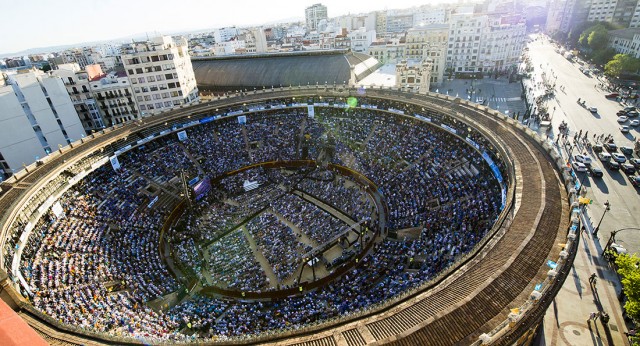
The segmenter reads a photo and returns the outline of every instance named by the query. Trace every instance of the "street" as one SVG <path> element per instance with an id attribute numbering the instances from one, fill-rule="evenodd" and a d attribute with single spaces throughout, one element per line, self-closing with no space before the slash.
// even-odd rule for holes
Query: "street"
<path id="1" fill-rule="evenodd" d="M 632 186 L 627 176 L 621 171 L 612 171 L 606 168 L 593 152 L 582 145 L 575 146 L 573 136 L 581 130 L 583 135 L 588 132 L 588 139 L 594 144 L 593 135 L 611 134 L 618 146 L 634 146 L 634 141 L 639 135 L 638 128 L 630 127 L 630 133 L 624 134 L 620 132 L 616 113 L 624 107 L 619 102 L 603 97 L 609 92 L 597 88 L 599 79 L 587 76 L 579 70 L 579 63 L 571 62 L 555 51 L 554 46 L 546 40 L 535 40 L 529 44 L 530 57 L 536 78 L 543 72 L 555 79 L 555 97 L 549 99 L 547 104 L 553 127 L 550 137 L 554 142 L 558 139 L 558 128 L 562 121 L 568 124 L 569 132 L 568 143 L 565 147 L 561 138 L 558 142 L 564 156 L 587 152 L 598 166 L 602 168 L 604 175 L 602 179 L 590 177 L 584 178 L 584 185 L 587 191 L 586 196 L 594 201 L 588 208 L 588 213 L 595 227 L 603 215 L 605 202 L 609 201 L 610 209 L 605 216 L 599 230 L 600 244 L 604 248 L 611 231 L 628 227 L 640 227 L 640 190 Z M 617 242 L 627 248 L 630 253 L 640 252 L 640 231 L 622 232 L 616 236 Z M 578 98 L 586 101 L 586 107 L 596 107 L 599 112 L 593 113 L 577 103 Z M 578 173 L 578 177 L 581 181 L 584 173 Z"/>

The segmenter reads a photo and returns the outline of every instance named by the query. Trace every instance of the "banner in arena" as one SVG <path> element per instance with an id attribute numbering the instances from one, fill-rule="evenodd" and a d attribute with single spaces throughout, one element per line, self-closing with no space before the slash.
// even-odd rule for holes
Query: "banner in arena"
<path id="1" fill-rule="evenodd" d="M 64 215 L 65 215 L 62 207 L 59 201 L 57 201 L 52 207 L 52 209 L 51 209 L 55 216 L 58 218 L 64 217 Z"/>
<path id="2" fill-rule="evenodd" d="M 238 116 L 238 118 L 237 119 L 239 124 L 246 124 L 247 119 L 246 116 L 242 115 L 244 116 Z"/>
<path id="3" fill-rule="evenodd" d="M 211 188 L 210 178 L 206 177 L 199 182 L 195 185 L 193 186 L 193 190 L 196 201 L 197 200 L 201 199 Z"/>
<path id="4" fill-rule="evenodd" d="M 179 140 L 182 141 L 184 141 L 189 138 L 188 137 L 186 131 L 183 130 L 183 131 L 178 132 L 177 135 Z"/>
<path id="5" fill-rule="evenodd" d="M 119 170 L 120 168 L 121 167 L 117 156 L 113 155 L 115 156 L 110 157 L 109 159 L 112 166 L 114 170 Z"/>
<path id="6" fill-rule="evenodd" d="M 308 117 L 310 118 L 314 118 L 314 105 L 309 105 L 307 106 L 308 110 Z"/>

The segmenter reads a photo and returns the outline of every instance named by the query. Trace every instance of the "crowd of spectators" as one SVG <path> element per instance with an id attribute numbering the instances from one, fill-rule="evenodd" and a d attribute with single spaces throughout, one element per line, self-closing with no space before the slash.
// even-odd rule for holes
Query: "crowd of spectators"
<path id="1" fill-rule="evenodd" d="M 488 231 L 502 209 L 500 187 L 480 153 L 463 140 L 442 129 L 408 118 L 367 109 L 327 109 L 318 110 L 315 120 L 301 113 L 280 110 L 259 116 L 249 116 L 247 125 L 239 125 L 235 119 L 224 119 L 188 129 L 188 139 L 180 144 L 174 139 L 150 142 L 121 156 L 122 168 L 115 172 L 105 164 L 70 189 L 60 199 L 66 216 L 59 218 L 50 213 L 35 226 L 24 250 L 20 269 L 31 291 L 34 307 L 63 323 L 116 336 L 143 337 L 160 340 L 178 340 L 188 338 L 181 332 L 185 327 L 197 331 L 196 337 L 230 337 L 299 326 L 372 306 L 430 279 L 476 245 Z M 169 211 L 146 207 L 150 197 L 140 192 L 148 183 L 144 177 L 168 182 L 182 168 L 192 177 L 198 174 L 196 159 L 206 175 L 214 178 L 256 162 L 297 159 L 301 125 L 311 138 L 310 157 L 319 153 L 318 139 L 329 132 L 337 139 L 334 161 L 367 175 L 377 186 L 389 205 L 388 226 L 393 230 L 411 227 L 420 231 L 417 239 L 384 239 L 359 261 L 356 268 L 319 289 L 288 298 L 265 301 L 237 301 L 197 296 L 165 312 L 151 310 L 146 303 L 180 288 L 158 254 L 159 230 Z M 251 236 L 281 282 L 294 274 L 305 252 L 352 227 L 292 192 L 296 187 L 329 203 L 357 221 L 371 217 L 373 203 L 356 184 L 327 173 L 288 173 L 284 170 L 252 170 L 223 182 L 218 187 L 225 193 L 211 192 L 216 198 L 203 198 L 182 218 L 183 225 L 170 231 L 179 261 L 200 271 L 207 267 L 215 284 L 239 290 L 265 290 L 271 285 L 251 249 L 246 233 Z M 435 121 L 445 121 L 496 159 L 490 144 L 464 124 L 447 121 L 446 117 L 425 113 Z M 361 103 L 417 114 L 421 111 L 395 102 L 361 99 Z M 244 193 L 240 188 L 245 178 L 263 184 L 257 189 Z M 288 221 L 316 244 L 306 244 L 284 220 Z M 258 211 L 263 211 L 244 225 L 245 229 L 233 229 Z M 194 254 L 208 251 L 209 261 L 204 261 Z M 496 160 L 504 174 L 504 165 Z"/>
<path id="2" fill-rule="evenodd" d="M 263 213 L 246 224 L 247 229 L 255 241 L 257 246 L 268 261 L 274 273 L 280 282 L 286 280 L 297 268 L 300 264 L 303 254 L 310 249 L 308 245 L 298 241 L 299 236 L 295 234 L 291 228 L 282 222 L 274 215 L 270 213 Z"/>
<path id="3" fill-rule="evenodd" d="M 252 253 L 249 243 L 241 230 L 236 230 L 214 243 L 208 248 L 209 256 L 209 271 L 211 274 L 214 285 L 224 288 L 235 289 L 243 291 L 259 291 L 265 289 L 269 283 L 264 271 Z"/>

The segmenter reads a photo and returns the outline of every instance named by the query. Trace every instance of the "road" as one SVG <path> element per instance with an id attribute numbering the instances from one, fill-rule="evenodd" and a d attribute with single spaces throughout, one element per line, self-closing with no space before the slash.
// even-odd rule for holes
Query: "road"
<path id="1" fill-rule="evenodd" d="M 608 100 L 604 96 L 607 92 L 597 88 L 599 79 L 585 75 L 579 70 L 580 64 L 576 62 L 571 62 L 555 51 L 555 47 L 546 40 L 535 40 L 529 44 L 529 54 L 534 70 L 533 80 L 539 79 L 543 71 L 550 79 L 555 77 L 556 89 L 555 97 L 548 102 L 548 109 L 552 117 L 553 131 L 549 137 L 553 140 L 557 140 L 558 127 L 563 120 L 568 124 L 571 137 L 581 130 L 583 134 L 588 131 L 589 140 L 593 140 L 593 134 L 611 134 L 618 146 L 634 146 L 635 139 L 640 137 L 639 128 L 632 128 L 629 134 L 620 133 L 616 113 L 624 107 L 614 100 Z M 599 236 L 600 245 L 604 248 L 611 231 L 628 227 L 640 228 L 640 189 L 634 188 L 625 174 L 621 171 L 611 171 L 605 168 L 594 153 L 588 152 L 593 157 L 596 164 L 602 167 L 604 174 L 602 179 L 586 177 L 583 184 L 587 189 L 586 197 L 593 199 L 594 203 L 587 208 L 595 227 L 604 213 L 604 202 L 609 201 L 611 205 L 610 211 L 606 213 L 600 227 Z M 628 249 L 630 253 L 640 252 L 640 230 L 619 233 L 616 237 L 617 241 Z M 578 97 L 586 101 L 586 106 L 596 106 L 598 111 L 595 115 L 577 103 Z M 570 152 L 576 154 L 585 148 L 573 147 Z M 567 155 L 568 147 L 563 147 L 563 154 Z M 561 148 L 564 140 L 559 140 Z M 577 175 L 582 179 L 582 174 Z"/>

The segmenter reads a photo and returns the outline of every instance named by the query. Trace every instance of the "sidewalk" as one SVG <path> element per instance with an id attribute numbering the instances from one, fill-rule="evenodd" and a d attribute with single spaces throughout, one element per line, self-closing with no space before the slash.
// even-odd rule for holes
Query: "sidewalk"
<path id="1" fill-rule="evenodd" d="M 572 268 L 572 273 L 567 279 L 545 315 L 543 323 L 535 345 L 631 345 L 624 333 L 628 330 L 622 315 L 622 306 L 618 299 L 621 288 L 617 275 L 608 265 L 607 261 L 602 256 L 602 246 L 592 235 L 594 227 L 587 207 L 581 216 L 581 221 L 585 228 L 582 232 L 578 249 Z M 607 324 L 600 318 L 594 321 L 588 321 L 591 312 L 606 312 L 610 318 Z M 590 285 L 589 278 L 593 273 L 597 274 L 595 285 Z M 562 156 L 566 158 L 566 152 L 562 151 Z"/>

